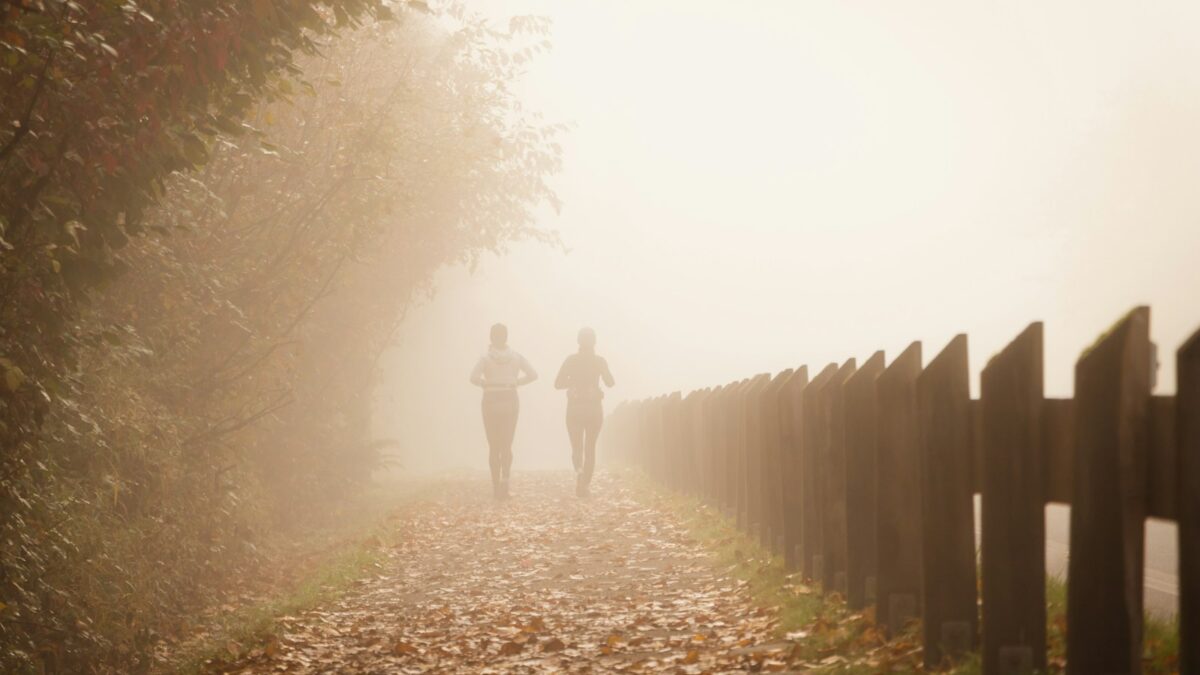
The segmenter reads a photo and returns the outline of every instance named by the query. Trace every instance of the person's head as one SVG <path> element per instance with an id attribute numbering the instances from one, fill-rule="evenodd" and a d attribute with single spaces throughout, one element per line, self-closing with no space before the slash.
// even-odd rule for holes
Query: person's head
<path id="1" fill-rule="evenodd" d="M 582 351 L 593 351 L 595 347 L 596 339 L 595 331 L 589 327 L 584 327 L 579 332 L 577 338 L 579 346 Z"/>
<path id="2" fill-rule="evenodd" d="M 507 345 L 508 333 L 507 327 L 501 323 L 495 323 L 490 330 L 490 343 L 492 347 L 502 348 Z"/>

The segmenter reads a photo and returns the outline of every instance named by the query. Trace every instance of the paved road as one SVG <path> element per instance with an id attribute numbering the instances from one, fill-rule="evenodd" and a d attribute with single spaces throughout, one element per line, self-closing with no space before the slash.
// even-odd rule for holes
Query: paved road
<path id="1" fill-rule="evenodd" d="M 1153 520 L 1147 522 L 1145 545 L 1145 605 L 1148 611 L 1164 616 L 1175 615 L 1178 610 L 1178 583 L 1176 527 L 1173 523 Z M 1047 571 L 1066 577 L 1069 541 L 1069 508 L 1061 505 L 1051 505 L 1047 510 Z"/>
<path id="2" fill-rule="evenodd" d="M 1172 616 L 1178 612 L 1178 583 L 1176 529 L 1174 523 L 1152 520 L 1147 522 L 1145 552 L 1145 604 L 1147 611 L 1163 616 Z M 1046 508 L 1046 544 L 1047 572 L 1065 579 L 1067 575 L 1069 546 L 1069 507 L 1053 504 Z M 976 542 L 979 543 L 979 497 L 976 495 Z"/>

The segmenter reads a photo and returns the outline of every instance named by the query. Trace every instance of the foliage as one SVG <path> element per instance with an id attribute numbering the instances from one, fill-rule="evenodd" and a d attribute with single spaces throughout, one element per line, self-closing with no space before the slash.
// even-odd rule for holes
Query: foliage
<path id="1" fill-rule="evenodd" d="M 0 670 L 146 669 L 152 644 L 210 598 L 211 590 L 260 559 L 262 539 L 286 523 L 313 517 L 369 474 L 379 447 L 367 437 L 366 417 L 376 362 L 411 296 L 438 266 L 537 232 L 532 209 L 554 199 L 543 179 L 558 168 L 554 132 L 521 115 L 507 83 L 519 73 L 526 43 L 542 38 L 544 23 L 523 19 L 501 32 L 453 7 L 448 16 L 430 17 L 419 2 L 389 23 L 382 0 L 62 2 L 9 2 L 0 12 L 0 202 L 0 504 L 5 545 L 0 560 Z"/>

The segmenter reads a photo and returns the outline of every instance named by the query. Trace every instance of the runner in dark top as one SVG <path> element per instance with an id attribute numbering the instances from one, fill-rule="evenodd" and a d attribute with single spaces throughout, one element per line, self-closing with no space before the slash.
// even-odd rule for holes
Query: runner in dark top
<path id="1" fill-rule="evenodd" d="M 566 390 L 568 399 L 566 418 L 566 423 L 572 449 L 572 459 L 576 474 L 576 492 L 579 497 L 586 497 L 589 493 L 589 484 L 594 470 L 596 441 L 603 422 L 602 400 L 604 395 L 600 385 L 601 379 L 608 388 L 614 386 L 614 380 L 605 359 L 595 354 L 596 335 L 591 328 L 583 328 L 578 335 L 579 351 L 566 358 L 555 381 L 555 389 Z"/>

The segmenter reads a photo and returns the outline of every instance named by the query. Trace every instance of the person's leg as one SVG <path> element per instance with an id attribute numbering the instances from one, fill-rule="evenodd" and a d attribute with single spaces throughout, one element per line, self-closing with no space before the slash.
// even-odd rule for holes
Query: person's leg
<path id="1" fill-rule="evenodd" d="M 586 428 L 585 441 L 585 455 L 583 467 L 583 479 L 585 487 L 589 484 L 594 472 L 597 439 L 603 423 L 603 413 L 601 407 L 597 404 L 589 417 Z"/>
<path id="2" fill-rule="evenodd" d="M 501 453 L 502 443 L 501 432 L 502 420 L 494 400 L 485 395 L 481 408 L 487 441 L 489 448 L 489 464 L 494 491 L 498 497 L 502 468 Z"/>
<path id="3" fill-rule="evenodd" d="M 572 460 L 573 466 L 577 474 L 583 470 L 584 450 L 583 438 L 585 426 L 583 421 L 578 413 L 577 409 L 569 404 L 566 416 L 566 423 L 572 454 Z"/>
<path id="4" fill-rule="evenodd" d="M 500 452 L 501 474 L 501 481 L 503 496 L 507 496 L 508 483 L 513 459 L 512 447 L 519 413 L 519 400 L 515 391 L 508 394 L 504 400 L 502 434 Z"/>

